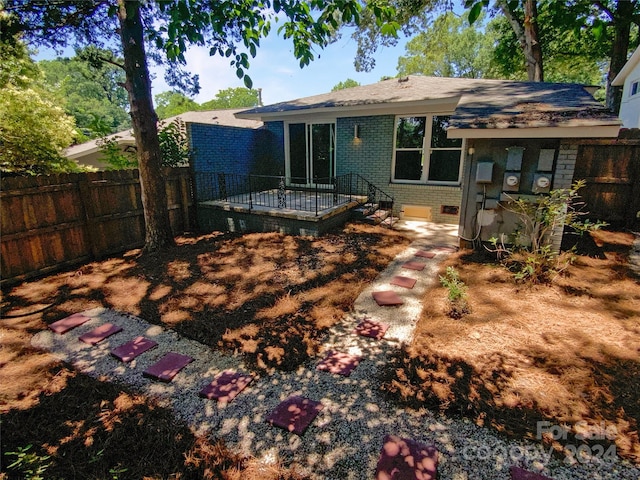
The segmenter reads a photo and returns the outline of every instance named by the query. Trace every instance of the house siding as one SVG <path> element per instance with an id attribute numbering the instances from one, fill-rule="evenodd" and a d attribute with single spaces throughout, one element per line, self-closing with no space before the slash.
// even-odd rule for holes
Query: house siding
<path id="1" fill-rule="evenodd" d="M 281 122 L 274 122 L 279 124 L 257 129 L 201 124 L 190 124 L 189 135 L 194 154 L 192 165 L 195 172 L 220 172 L 234 174 L 277 175 L 284 171 L 283 139 Z"/>
<path id="2" fill-rule="evenodd" d="M 391 182 L 391 169 L 393 153 L 393 143 L 395 115 L 348 117 L 337 119 L 336 166 L 337 176 L 352 172 L 359 174 L 387 193 L 394 196 L 396 214 L 402 211 L 404 205 L 415 205 L 431 207 L 431 220 L 438 223 L 458 223 L 459 215 L 442 213 L 442 206 L 460 207 L 463 188 L 455 186 L 417 185 Z M 359 125 L 360 139 L 353 138 L 355 124 Z"/>
<path id="3" fill-rule="evenodd" d="M 625 128 L 640 128 L 640 92 L 639 92 L 632 96 L 631 93 L 632 84 L 635 82 L 640 82 L 640 63 L 638 63 L 628 75 L 624 83 L 622 98 L 619 117 L 622 121 Z"/>

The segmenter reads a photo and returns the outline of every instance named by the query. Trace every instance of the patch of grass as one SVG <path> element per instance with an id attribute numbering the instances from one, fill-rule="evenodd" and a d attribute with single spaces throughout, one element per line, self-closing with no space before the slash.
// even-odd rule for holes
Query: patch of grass
<path id="1" fill-rule="evenodd" d="M 413 407 L 424 406 L 451 414 L 462 415 L 509 435 L 535 439 L 538 421 L 548 421 L 555 425 L 566 425 L 572 430 L 566 443 L 578 445 L 576 425 L 583 421 L 595 428 L 603 423 L 617 432 L 614 440 L 618 454 L 640 465 L 640 441 L 637 434 L 640 421 L 640 394 L 636 386 L 640 371 L 640 282 L 629 274 L 623 244 L 629 249 L 634 236 L 617 232 L 611 234 L 612 244 L 607 243 L 606 232 L 598 232 L 596 238 L 603 250 L 603 258 L 579 257 L 553 284 L 532 286 L 518 284 L 508 272 L 467 251 L 452 255 L 441 268 L 443 274 L 448 266 L 455 268 L 466 281 L 468 295 L 474 299 L 474 310 L 459 321 L 446 316 L 446 288 L 436 285 L 426 292 L 423 312 L 418 322 L 413 341 L 390 362 L 384 378 L 384 387 L 392 398 Z"/>

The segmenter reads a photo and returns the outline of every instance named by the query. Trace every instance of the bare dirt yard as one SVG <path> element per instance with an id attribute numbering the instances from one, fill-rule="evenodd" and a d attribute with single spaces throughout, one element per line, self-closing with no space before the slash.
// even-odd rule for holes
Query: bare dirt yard
<path id="1" fill-rule="evenodd" d="M 0 349 L 1 474 L 0 478 L 15 478 L 11 472 L 43 469 L 44 478 L 84 479 L 91 478 L 241 478 L 245 479 L 300 478 L 297 474 L 278 465 L 265 466 L 225 448 L 223 443 L 200 438 L 174 419 L 172 413 L 129 389 L 90 378 L 30 346 L 31 336 L 56 320 L 89 308 L 104 307 L 138 316 L 149 322 L 163 325 L 216 349 L 242 354 L 255 369 L 294 369 L 316 352 L 327 329 L 349 311 L 362 289 L 410 242 L 404 235 L 379 227 L 348 224 L 344 229 L 318 238 L 296 237 L 273 233 L 240 235 L 215 234 L 177 238 L 178 245 L 161 256 L 140 257 L 138 251 L 85 265 L 75 270 L 31 281 L 4 292 L 1 300 Z M 8 466 L 21 458 L 20 465 L 8 470 Z M 15 454 L 32 445 L 22 457 Z"/>
<path id="2" fill-rule="evenodd" d="M 640 465 L 640 442 L 638 436 L 640 414 L 640 280 L 632 276 L 627 264 L 627 253 L 633 242 L 633 234 L 601 231 L 593 234 L 597 248 L 590 252 L 598 257 L 578 256 L 563 276 L 557 276 L 550 285 L 529 286 L 516 283 L 511 274 L 484 255 L 463 251 L 451 256 L 441 267 L 454 266 L 467 286 L 472 312 L 457 321 L 447 316 L 446 290 L 438 284 L 425 294 L 424 308 L 412 342 L 395 357 L 386 374 L 384 386 L 392 398 L 411 406 L 422 406 L 475 420 L 478 424 L 492 427 L 508 435 L 536 439 L 539 422 L 545 422 L 539 432 L 562 454 L 575 455 L 575 450 L 562 450 L 564 445 L 592 445 L 597 455 L 596 443 L 609 451 L 612 445 L 620 456 Z M 568 430 L 567 439 L 554 443 L 551 428 L 562 425 Z"/>

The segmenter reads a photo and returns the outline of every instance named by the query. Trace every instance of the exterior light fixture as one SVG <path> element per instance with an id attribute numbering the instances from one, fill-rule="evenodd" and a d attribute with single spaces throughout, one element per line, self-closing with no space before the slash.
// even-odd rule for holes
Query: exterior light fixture
<path id="1" fill-rule="evenodd" d="M 360 139 L 360 126 L 359 124 L 355 124 L 354 127 L 354 135 L 353 133 L 354 139 Z"/>
<path id="2" fill-rule="evenodd" d="M 468 150 L 468 155 L 473 156 L 475 153 L 475 148 L 473 147 L 469 147 Z"/>

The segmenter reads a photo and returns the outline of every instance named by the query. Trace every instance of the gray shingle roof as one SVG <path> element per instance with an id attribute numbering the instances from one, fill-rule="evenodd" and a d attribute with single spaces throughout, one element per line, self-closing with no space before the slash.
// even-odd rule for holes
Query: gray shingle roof
<path id="1" fill-rule="evenodd" d="M 356 107 L 422 102 L 445 99 L 456 99 L 457 103 L 451 126 L 457 128 L 499 128 L 603 125 L 619 125 L 617 117 L 591 96 L 583 86 L 574 84 L 561 84 L 478 79 L 409 76 L 401 80 L 395 78 L 376 83 L 298 99 L 243 111 L 238 116 L 273 116 L 278 114 L 329 108 L 343 110 L 348 114 L 349 109 Z"/>

